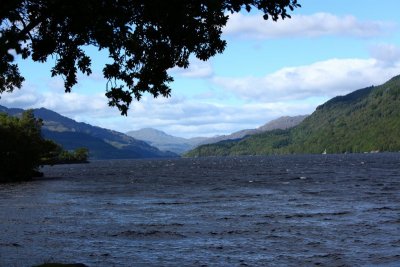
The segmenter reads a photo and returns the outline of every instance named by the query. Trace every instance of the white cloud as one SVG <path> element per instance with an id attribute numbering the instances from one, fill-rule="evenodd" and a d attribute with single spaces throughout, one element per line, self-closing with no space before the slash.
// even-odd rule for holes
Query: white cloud
<path id="1" fill-rule="evenodd" d="M 213 104 L 209 98 L 206 103 L 198 99 L 190 99 L 183 97 L 161 98 L 155 99 L 147 95 L 139 102 L 133 102 L 127 116 L 121 116 L 116 108 L 107 107 L 107 99 L 101 94 L 95 94 L 90 96 L 77 93 L 66 94 L 61 90 L 56 92 L 53 90 L 42 93 L 27 86 L 15 94 L 3 95 L 0 104 L 8 107 L 31 108 L 45 107 L 73 119 L 90 124 L 123 132 L 148 127 L 156 128 L 171 134 L 184 137 L 205 136 L 212 136 L 231 133 L 246 128 L 255 128 L 271 120 L 284 115 L 295 115 L 309 113 L 315 108 L 315 104 L 290 102 L 264 103 L 249 103 L 244 105 L 224 104 L 217 100 Z M 16 102 L 25 94 L 30 101 L 20 102 L 15 105 L 9 105 Z"/>
<path id="2" fill-rule="evenodd" d="M 213 70 L 210 62 L 208 61 L 202 61 L 198 59 L 195 58 L 190 60 L 190 64 L 188 68 L 184 69 L 184 68 L 173 67 L 170 71 L 173 76 L 177 75 L 182 77 L 193 78 L 207 78 L 213 75 Z"/>
<path id="3" fill-rule="evenodd" d="M 170 98 L 159 98 L 155 99 L 148 95 L 144 96 L 140 102 L 133 102 L 128 113 L 128 117 L 121 116 L 116 108 L 108 107 L 106 98 L 101 90 L 97 93 L 91 94 L 82 94 L 77 90 L 69 94 L 65 94 L 59 85 L 55 84 L 46 91 L 39 91 L 34 87 L 28 85 L 12 94 L 3 94 L 0 100 L 0 105 L 25 108 L 34 107 L 46 107 L 76 120 L 123 132 L 148 127 L 156 128 L 171 134 L 184 137 L 221 135 L 248 128 L 255 128 L 279 116 L 309 114 L 313 112 L 316 106 L 321 104 L 333 96 L 341 95 L 366 86 L 381 84 L 393 76 L 400 73 L 400 60 L 390 65 L 379 63 L 384 60 L 385 56 L 380 56 L 381 60 L 373 58 L 369 59 L 333 59 L 303 66 L 284 68 L 263 77 L 216 77 L 211 80 L 217 88 L 213 89 L 213 93 L 221 97 L 225 90 L 226 95 L 233 94 L 242 101 L 212 98 L 212 94 L 203 98 L 196 97 L 190 98 L 175 95 Z M 397 51 L 395 47 L 381 46 L 389 51 Z"/>
<path id="4" fill-rule="evenodd" d="M 42 100 L 34 105 L 37 107 L 42 106 L 56 111 L 65 114 L 73 115 L 77 114 L 90 112 L 94 116 L 102 111 L 106 112 L 108 106 L 106 97 L 102 94 L 85 95 L 74 92 L 70 93 L 58 92 L 59 93 L 51 92 L 46 92 L 42 94 Z"/>
<path id="5" fill-rule="evenodd" d="M 385 65 L 386 66 L 391 66 L 396 65 L 399 61 L 400 63 L 400 47 L 396 46 L 392 44 L 379 44 L 371 47 L 370 50 L 371 55 L 381 64 Z"/>
<path id="6" fill-rule="evenodd" d="M 316 107 L 332 97 L 345 94 L 357 89 L 372 85 L 377 85 L 400 73 L 400 56 L 398 47 L 386 44 L 381 44 L 371 47 L 371 59 L 332 59 L 315 63 L 310 65 L 283 68 L 275 72 L 267 74 L 263 77 L 213 77 L 207 76 L 207 82 L 212 82 L 205 91 L 190 98 L 176 95 L 170 98 L 161 98 L 154 99 L 146 94 L 140 102 L 133 102 L 128 113 L 128 117 L 121 116 L 117 109 L 108 107 L 106 98 L 103 90 L 90 94 L 88 90 L 82 90 L 78 88 L 68 95 L 64 93 L 62 80 L 53 79 L 51 83 L 45 83 L 47 90 L 41 90 L 29 83 L 25 84 L 23 89 L 17 90 L 11 94 L 2 94 L 0 104 L 8 107 L 33 108 L 46 107 L 76 120 L 123 132 L 148 127 L 153 127 L 178 136 L 188 137 L 226 134 L 246 128 L 255 128 L 279 116 L 290 115 L 310 114 Z M 232 100 L 231 95 L 235 96 Z"/>
<path id="7" fill-rule="evenodd" d="M 1 95 L 0 104 L 9 107 L 24 108 L 22 109 L 33 108 L 39 108 L 44 107 L 55 111 L 69 117 L 74 118 L 83 114 L 90 117 L 107 117 L 111 115 L 115 115 L 117 112 L 110 113 L 110 109 L 107 104 L 107 100 L 103 93 L 94 94 L 88 95 L 75 92 L 70 93 L 66 93 L 62 90 L 55 90 L 54 88 L 50 88 L 50 90 L 39 90 L 35 87 L 28 84 L 19 90 L 16 90 L 12 93 L 6 93 Z"/>
<path id="8" fill-rule="evenodd" d="M 379 64 L 378 60 L 372 58 L 370 59 L 333 59 L 314 63 L 314 64 L 296 67 L 287 67 L 262 77 L 216 77 L 213 79 L 214 83 L 242 98 L 255 101 L 261 101 L 275 102 L 306 99 L 312 97 L 321 97 L 328 98 L 349 93 L 354 90 L 368 86 L 381 84 L 392 77 L 400 73 L 400 60 L 391 65 Z"/>
<path id="9" fill-rule="evenodd" d="M 123 132 L 148 127 L 156 128 L 171 134 L 184 137 L 203 136 L 211 136 L 231 133 L 246 128 L 255 128 L 267 122 L 280 116 L 289 115 L 295 115 L 311 113 L 317 106 L 313 103 L 284 102 L 276 103 L 250 103 L 243 105 L 202 102 L 198 100 L 184 98 L 168 99 L 163 99 L 161 104 L 159 99 L 153 99 L 150 97 L 144 97 L 141 102 L 134 103 L 127 117 L 122 117 L 114 118 L 112 128 L 117 129 Z"/>
<path id="10" fill-rule="evenodd" d="M 340 17 L 329 13 L 316 13 L 312 15 L 293 15 L 291 19 L 280 20 L 279 22 L 274 22 L 270 20 L 264 21 L 261 15 L 244 15 L 240 13 L 236 13 L 231 15 L 224 32 L 225 34 L 245 38 L 266 39 L 288 37 L 316 37 L 329 35 L 340 36 L 346 36 L 366 38 L 383 35 L 393 24 L 380 21 L 359 21 L 356 17 L 349 15 Z"/>
<path id="11" fill-rule="evenodd" d="M 3 105 L 7 107 L 14 108 L 31 108 L 35 103 L 39 101 L 40 97 L 37 93 L 37 89 L 33 87 L 28 86 L 24 86 L 24 88 L 22 89 L 16 89 L 11 93 L 4 93 L 0 95 L 0 105 Z"/>

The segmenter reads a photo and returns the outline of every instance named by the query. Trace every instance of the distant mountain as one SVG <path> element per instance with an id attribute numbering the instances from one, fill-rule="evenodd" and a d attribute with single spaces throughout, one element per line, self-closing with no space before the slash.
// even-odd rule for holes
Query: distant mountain
<path id="1" fill-rule="evenodd" d="M 170 152 L 163 152 L 156 148 L 151 146 L 145 142 L 137 140 L 131 137 L 119 132 L 94 126 L 84 123 L 75 121 L 67 117 L 61 115 L 55 112 L 44 108 L 34 110 L 35 117 L 43 119 L 44 124 L 42 128 L 42 133 L 45 138 L 50 139 L 63 146 L 64 149 L 71 150 L 80 147 L 88 147 L 90 154 L 90 158 L 95 159 L 116 159 L 139 158 L 174 157 L 178 156 L 174 153 Z M 5 112 L 16 117 L 23 112 L 23 109 L 7 108 L 0 105 L 0 112 Z"/>
<path id="2" fill-rule="evenodd" d="M 162 151 L 170 151 L 175 153 L 180 154 L 193 148 L 206 138 L 193 138 L 189 139 L 173 136 L 165 133 L 165 132 L 151 128 L 145 128 L 135 131 L 130 131 L 126 133 L 128 135 L 136 139 L 144 141 L 151 145 L 156 147 Z"/>
<path id="3" fill-rule="evenodd" d="M 302 122 L 308 115 L 300 115 L 298 116 L 292 116 L 294 117 L 286 116 L 280 117 L 265 124 L 255 129 L 247 129 L 238 131 L 233 133 L 229 135 L 223 135 L 206 139 L 200 143 L 203 144 L 210 144 L 228 140 L 236 140 L 241 139 L 247 136 L 258 134 L 268 131 L 278 129 L 282 129 L 282 130 L 290 128 L 295 126 Z"/>
<path id="4" fill-rule="evenodd" d="M 215 143 L 226 140 L 235 140 L 243 138 L 246 136 L 257 134 L 272 129 L 286 129 L 294 126 L 298 124 L 308 116 L 305 115 L 303 116 L 287 117 L 281 117 L 270 122 L 256 129 L 248 129 L 239 131 L 228 135 L 224 135 L 213 137 L 196 137 L 188 139 L 174 136 L 164 133 L 166 132 L 151 128 L 144 128 L 139 130 L 126 132 L 126 134 L 136 139 L 144 141 L 153 146 L 154 146 L 163 151 L 171 151 L 178 154 L 181 154 L 190 150 L 200 145 Z"/>
<path id="5" fill-rule="evenodd" d="M 329 153 L 392 151 L 400 151 L 400 76 L 396 76 L 382 85 L 358 90 L 344 96 L 338 96 L 317 107 L 316 111 L 296 127 L 285 130 L 275 130 L 251 136 L 238 141 L 222 142 L 214 144 L 201 146 L 187 153 L 186 156 L 207 156 L 276 154 L 297 153 L 321 153 L 325 150 Z"/>

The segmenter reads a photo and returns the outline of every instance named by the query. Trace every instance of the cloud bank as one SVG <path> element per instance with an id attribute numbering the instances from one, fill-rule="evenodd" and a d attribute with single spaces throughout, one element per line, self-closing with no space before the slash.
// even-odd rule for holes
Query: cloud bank
<path id="1" fill-rule="evenodd" d="M 85 95 L 78 93 L 65 93 L 61 90 L 57 92 L 53 91 L 41 92 L 32 87 L 25 86 L 24 88 L 12 94 L 4 94 L 0 100 L 0 104 L 8 107 L 29 108 L 36 108 L 45 107 L 78 121 L 123 132 L 148 127 L 156 128 L 171 134 L 184 137 L 205 136 L 212 136 L 229 133 L 246 128 L 255 128 L 269 121 L 282 115 L 295 115 L 308 113 L 314 109 L 314 105 L 307 103 L 290 103 L 286 102 L 266 103 L 250 103 L 242 105 L 230 104 L 225 104 L 218 101 L 213 102 L 208 99 L 202 100 L 183 97 L 159 98 L 155 99 L 147 95 L 139 102 L 133 102 L 127 116 L 121 116 L 116 108 L 108 107 L 106 97 L 102 94 Z"/>
<path id="2" fill-rule="evenodd" d="M 188 68 L 185 69 L 176 67 L 172 68 L 169 72 L 174 76 L 176 75 L 187 78 L 207 78 L 213 75 L 213 70 L 210 61 L 202 61 L 196 58 L 190 60 L 190 64 Z"/>
<path id="3" fill-rule="evenodd" d="M 218 76 L 209 79 L 215 89 L 206 97 L 196 97 L 174 96 L 170 98 L 160 98 L 154 99 L 146 94 L 140 102 L 133 102 L 127 117 L 121 116 L 116 108 L 107 107 L 107 99 L 101 89 L 98 93 L 82 94 L 77 90 L 66 95 L 57 81 L 49 85 L 49 90 L 39 90 L 34 86 L 29 84 L 11 94 L 2 94 L 0 104 L 9 107 L 32 108 L 46 107 L 76 120 L 123 132 L 148 127 L 156 128 L 178 136 L 186 137 L 201 136 L 212 136 L 220 134 L 227 134 L 244 128 L 255 128 L 279 116 L 309 114 L 313 112 L 316 107 L 332 97 L 346 94 L 354 90 L 373 85 L 379 85 L 394 76 L 400 74 L 400 49 L 396 46 L 385 44 L 381 44 L 370 48 L 373 57 L 366 59 L 332 59 L 302 66 L 292 67 L 287 67 L 261 77 L 224 77 Z M 233 103 L 225 100 L 232 97 L 240 101 Z M 225 95 L 226 99 L 220 99 Z"/>
<path id="4" fill-rule="evenodd" d="M 238 97 L 252 101 L 264 101 L 268 102 L 302 100 L 312 97 L 317 97 L 330 98 L 339 95 L 346 94 L 354 90 L 373 85 L 379 85 L 392 77 L 400 74 L 400 60 L 387 63 L 384 59 L 385 52 L 381 52 L 382 54 L 380 59 L 373 58 L 367 59 L 333 59 L 317 62 L 309 65 L 294 67 L 287 67 L 261 77 L 214 77 L 213 82 L 217 85 L 232 93 Z"/>
<path id="5" fill-rule="evenodd" d="M 293 15 L 291 19 L 280 20 L 279 22 L 267 21 L 263 20 L 262 15 L 246 15 L 239 13 L 232 14 L 224 31 L 225 35 L 242 38 L 265 39 L 293 37 L 310 37 L 333 36 L 341 36 L 361 38 L 369 38 L 379 36 L 384 34 L 395 25 L 390 23 L 379 21 L 359 21 L 356 17 L 349 15 L 340 17 L 329 13 L 320 12 L 310 15 Z"/>

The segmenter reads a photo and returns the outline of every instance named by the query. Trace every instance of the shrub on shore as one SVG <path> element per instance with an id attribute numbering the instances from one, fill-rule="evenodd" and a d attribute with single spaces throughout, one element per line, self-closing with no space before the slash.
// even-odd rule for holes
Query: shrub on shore
<path id="1" fill-rule="evenodd" d="M 4 114 L 0 114 L 0 182 L 14 182 L 28 180 L 36 176 L 40 176 L 39 167 L 44 164 L 56 164 L 60 162 L 64 163 L 75 162 L 87 162 L 88 150 L 83 148 L 78 149 L 73 152 L 64 151 L 60 146 L 52 141 L 44 139 L 41 134 L 42 120 L 35 118 L 32 109 L 22 113 L 21 117 L 15 117 Z"/>

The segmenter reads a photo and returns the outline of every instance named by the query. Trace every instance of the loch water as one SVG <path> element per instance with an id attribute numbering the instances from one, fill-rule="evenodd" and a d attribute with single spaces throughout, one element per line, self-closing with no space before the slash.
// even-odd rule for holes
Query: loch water
<path id="1" fill-rule="evenodd" d="M 312 155 L 178 159 L 93 161 L 89 164 L 44 167 L 45 177 L 32 182 L 0 185 L 0 266 L 30 266 L 48 262 L 83 263 L 89 266 L 336 266 L 400 266 L 400 153 Z"/>

